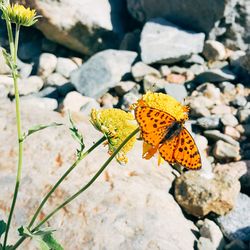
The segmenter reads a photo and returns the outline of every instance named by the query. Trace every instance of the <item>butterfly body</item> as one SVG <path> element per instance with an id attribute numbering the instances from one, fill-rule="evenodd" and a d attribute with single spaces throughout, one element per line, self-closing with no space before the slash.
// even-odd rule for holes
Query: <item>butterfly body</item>
<path id="1" fill-rule="evenodd" d="M 135 117 L 138 122 L 141 129 L 141 135 L 145 142 L 146 142 L 154 148 L 153 152 L 158 150 L 162 158 L 170 163 L 178 163 L 185 167 L 189 169 L 201 169 L 201 158 L 197 147 L 194 140 L 190 134 L 184 126 L 184 120 L 177 121 L 174 117 L 167 113 L 161 110 L 156 109 L 145 105 L 139 105 L 135 110 Z"/>

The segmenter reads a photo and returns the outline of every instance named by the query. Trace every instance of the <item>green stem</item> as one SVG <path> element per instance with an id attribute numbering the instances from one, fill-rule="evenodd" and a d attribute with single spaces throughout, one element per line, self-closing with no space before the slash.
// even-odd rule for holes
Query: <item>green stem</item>
<path id="1" fill-rule="evenodd" d="M 91 152 L 102 143 L 106 140 L 106 137 L 104 136 L 99 140 L 85 152 L 79 157 L 77 159 L 70 167 L 61 177 L 47 194 L 43 199 L 36 211 L 30 222 L 28 226 L 28 228 L 31 228 L 44 205 L 48 199 L 54 192 L 56 189 L 61 183 L 71 172 L 79 163 L 82 160 Z"/>
<path id="2" fill-rule="evenodd" d="M 14 42 L 12 28 L 11 23 L 8 19 L 8 17 L 6 18 L 5 16 L 6 21 L 6 25 L 7 29 L 9 42 L 10 50 L 11 55 L 14 55 L 15 51 L 15 47 Z"/>
<path id="3" fill-rule="evenodd" d="M 7 243 L 8 235 L 11 222 L 13 215 L 18 194 L 20 184 L 22 169 L 23 144 L 22 140 L 21 142 L 22 136 L 21 124 L 20 103 L 18 85 L 17 72 L 12 72 L 13 79 L 14 85 L 15 98 L 16 114 L 17 133 L 18 135 L 18 162 L 17 171 L 16 182 L 14 192 L 14 194 L 8 219 L 6 229 L 3 246 L 3 250 L 5 250 Z M 17 57 L 17 51 L 19 39 L 19 34 L 20 26 L 16 26 L 16 34 L 15 45 L 13 42 L 13 36 L 10 22 L 6 22 L 8 31 L 10 46 L 11 51 L 11 55 L 13 59 L 13 62 L 16 67 Z M 14 71 L 17 69 L 11 69 Z"/>
<path id="4" fill-rule="evenodd" d="M 77 197 L 83 192 L 91 186 L 94 182 L 101 174 L 118 153 L 125 145 L 129 140 L 139 132 L 139 128 L 138 128 L 132 132 L 120 145 L 113 153 L 97 172 L 86 185 L 83 186 L 80 190 L 70 197 L 60 205 L 56 208 L 39 223 L 32 231 L 33 232 L 37 230 L 47 221 L 56 213 L 62 208 L 65 206 Z M 13 247 L 12 250 L 15 250 L 16 248 L 22 244 L 22 243 L 26 238 L 26 236 L 22 236 L 16 243 Z"/>

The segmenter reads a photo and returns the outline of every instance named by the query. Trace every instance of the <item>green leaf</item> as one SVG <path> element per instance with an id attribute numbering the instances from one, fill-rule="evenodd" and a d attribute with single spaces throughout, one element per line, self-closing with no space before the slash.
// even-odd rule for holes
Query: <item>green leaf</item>
<path id="1" fill-rule="evenodd" d="M 21 140 L 21 142 L 23 141 L 29 136 L 34 133 L 39 131 L 50 127 L 54 127 L 63 125 L 64 124 L 57 123 L 53 122 L 55 123 L 52 123 L 48 125 L 37 125 L 30 128 L 27 132 L 23 134 L 23 136 Z"/>
<path id="2" fill-rule="evenodd" d="M 5 233 L 7 225 L 2 219 L 0 222 L 0 239 L 1 237 L 4 233 Z"/>
<path id="3" fill-rule="evenodd" d="M 71 117 L 70 112 L 69 114 L 69 118 L 71 125 L 70 129 L 72 137 L 79 143 L 80 147 L 80 149 L 77 149 L 77 156 L 80 157 L 85 147 L 85 146 L 82 134 L 79 131 L 75 125 Z"/>
<path id="4" fill-rule="evenodd" d="M 45 245 L 47 246 L 49 250 L 63 250 L 63 248 L 52 235 L 53 234 L 47 234 L 43 236 L 42 240 L 44 244 Z M 41 250 L 45 250 L 45 248 L 43 249 L 42 247 Z"/>

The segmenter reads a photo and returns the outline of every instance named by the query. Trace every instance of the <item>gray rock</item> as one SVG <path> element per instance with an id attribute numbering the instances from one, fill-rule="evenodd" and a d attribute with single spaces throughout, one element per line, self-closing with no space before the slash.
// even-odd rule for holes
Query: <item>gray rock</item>
<path id="1" fill-rule="evenodd" d="M 71 73 L 79 67 L 70 59 L 68 58 L 59 57 L 57 60 L 56 68 L 56 72 L 67 78 L 69 78 Z"/>
<path id="2" fill-rule="evenodd" d="M 223 82 L 219 84 L 220 89 L 224 92 L 222 93 L 233 93 L 231 92 L 235 90 L 235 85 L 229 82 Z"/>
<path id="3" fill-rule="evenodd" d="M 203 52 L 202 52 L 205 57 L 207 60 L 208 61 L 212 61 L 221 60 L 225 59 L 226 55 L 226 51 L 224 45 L 221 43 L 217 41 L 211 40 L 207 40 L 204 45 Z"/>
<path id="4" fill-rule="evenodd" d="M 133 65 L 131 70 L 133 78 L 138 82 L 142 81 L 146 75 L 152 75 L 157 77 L 160 78 L 161 76 L 160 72 L 154 68 L 142 62 L 138 62 L 134 65 Z"/>
<path id="5" fill-rule="evenodd" d="M 24 79 L 29 77 L 32 73 L 34 64 L 32 63 L 25 63 L 18 59 L 17 62 L 17 66 L 18 64 L 20 78 Z"/>
<path id="6" fill-rule="evenodd" d="M 59 99 L 59 94 L 57 88 L 49 86 L 44 88 L 36 94 L 36 96 L 41 97 L 46 97 L 50 98 Z"/>
<path id="7" fill-rule="evenodd" d="M 200 237 L 198 241 L 198 242 L 197 246 L 198 250 L 215 250 L 215 249 L 214 245 L 210 239 L 204 237 Z"/>
<path id="8" fill-rule="evenodd" d="M 224 126 L 229 126 L 234 127 L 238 125 L 239 123 L 237 119 L 234 115 L 230 114 L 226 114 L 221 117 L 221 121 Z"/>
<path id="9" fill-rule="evenodd" d="M 184 173 L 179 177 L 175 181 L 174 191 L 175 197 L 177 201 L 186 212 L 195 216 L 199 218 L 205 216 L 211 212 L 218 214 L 224 214 L 231 210 L 234 206 L 237 195 L 238 196 L 240 189 L 240 184 L 238 180 L 234 176 L 214 174 L 207 176 L 202 174 L 201 171 L 189 171 Z"/>
<path id="10" fill-rule="evenodd" d="M 158 63 L 172 63 L 180 61 L 188 58 L 193 54 L 201 52 L 203 48 L 204 38 L 204 33 L 196 33 L 184 30 L 177 26 L 161 18 L 155 18 L 147 22 L 143 28 L 141 35 L 141 39 L 140 44 L 142 61 L 147 64 Z"/>
<path id="11" fill-rule="evenodd" d="M 69 48 L 86 55 L 91 55 L 99 51 L 111 48 L 118 48 L 121 39 L 125 32 L 125 26 L 130 18 L 125 10 L 126 10 L 126 3 L 122 0 L 99 0 L 99 2 L 86 0 L 71 0 L 70 6 L 68 0 L 53 1 L 33 0 L 24 0 L 23 3 L 32 8 L 37 10 L 38 13 L 42 13 L 43 21 L 36 24 L 36 27 L 42 31 L 47 38 Z M 67 18 L 64 18 L 63 13 L 67 13 Z M 53 8 L 53 14 L 51 11 Z"/>
<path id="12" fill-rule="evenodd" d="M 207 70 L 197 76 L 195 80 L 197 83 L 212 82 L 216 83 L 219 82 L 231 80 L 233 80 L 237 77 L 234 74 L 234 73 L 227 69 L 209 69 L 211 70 Z"/>
<path id="13" fill-rule="evenodd" d="M 10 91 L 8 87 L 5 85 L 0 84 L 0 99 L 3 98 L 7 98 L 8 95 Z"/>
<path id="14" fill-rule="evenodd" d="M 249 210 L 250 204 L 250 197 L 244 194 L 240 193 L 237 198 L 236 200 L 236 204 L 233 210 L 226 215 L 222 216 L 220 216 L 217 220 L 221 229 L 222 229 L 225 236 L 230 240 L 236 240 L 236 239 L 248 242 L 250 241 L 250 226 L 249 228 L 250 222 Z"/>
<path id="15" fill-rule="evenodd" d="M 215 157 L 219 160 L 239 160 L 240 158 L 240 150 L 239 146 L 233 145 L 226 142 L 222 140 L 218 140 L 215 144 L 213 149 L 213 153 L 214 157 Z"/>
<path id="16" fill-rule="evenodd" d="M 58 108 L 58 104 L 57 100 L 53 99 L 54 98 L 40 97 L 30 96 L 26 96 L 21 98 L 21 105 L 22 109 L 24 109 L 30 106 L 36 107 L 38 109 L 42 109 L 52 111 L 57 109 Z"/>
<path id="17" fill-rule="evenodd" d="M 58 73 L 54 73 L 50 75 L 49 75 L 47 79 L 46 80 L 46 85 L 53 86 L 61 86 L 69 82 L 69 80 L 60 74 Z"/>
<path id="18" fill-rule="evenodd" d="M 250 120 L 250 109 L 242 109 L 241 111 L 240 109 L 237 113 L 237 116 L 239 120 L 240 123 L 248 123 Z"/>
<path id="19" fill-rule="evenodd" d="M 135 103 L 137 102 L 137 101 L 140 97 L 140 95 L 138 94 L 132 93 L 130 92 L 128 93 L 123 96 L 123 100 L 122 109 L 129 110 L 130 106 Z"/>
<path id="20" fill-rule="evenodd" d="M 160 70 L 161 75 L 164 77 L 170 74 L 171 72 L 170 68 L 166 65 L 161 65 Z"/>
<path id="21" fill-rule="evenodd" d="M 19 80 L 18 86 L 19 88 L 19 94 L 22 95 L 28 95 L 34 93 L 38 93 L 42 88 L 44 84 L 43 80 L 40 77 L 36 76 L 30 76 L 29 78 L 25 79 L 23 79 Z M 14 88 L 12 88 L 11 93 L 11 95 L 14 95 Z"/>
<path id="22" fill-rule="evenodd" d="M 225 246 L 225 250 L 247 250 L 249 249 L 243 241 L 236 239 L 238 240 L 234 240 Z"/>
<path id="23" fill-rule="evenodd" d="M 92 57 L 77 70 L 71 74 L 71 82 L 76 88 L 79 92 L 87 96 L 92 97 L 99 97 L 105 93 L 107 89 L 115 86 L 119 82 L 120 82 L 123 76 L 131 71 L 131 66 L 138 54 L 134 52 L 111 50 L 107 50 L 98 53 Z"/>
<path id="24" fill-rule="evenodd" d="M 164 88 L 166 93 L 172 96 L 180 102 L 184 102 L 183 101 L 187 96 L 188 95 L 185 85 L 181 84 L 170 83 L 172 84 L 166 83 L 168 84 L 165 84 Z"/>
<path id="25" fill-rule="evenodd" d="M 210 139 L 214 141 L 221 140 L 232 145 L 239 147 L 239 142 L 238 142 L 230 137 L 230 136 L 225 135 L 218 130 L 207 130 L 205 131 L 204 132 L 204 136 L 205 136 Z"/>
<path id="26" fill-rule="evenodd" d="M 42 53 L 39 58 L 38 71 L 38 75 L 42 77 L 42 78 L 46 78 L 52 73 L 53 73 L 56 68 L 57 64 L 57 58 L 54 54 L 48 53 Z"/>
<path id="27" fill-rule="evenodd" d="M 193 75 L 198 75 L 202 73 L 206 70 L 207 70 L 207 67 L 205 65 L 193 64 L 189 69 L 195 74 Z"/>
<path id="28" fill-rule="evenodd" d="M 143 84 L 144 91 L 152 91 L 154 92 L 164 89 L 164 88 L 168 82 L 168 81 L 163 78 L 159 78 L 152 75 L 147 75 L 144 77 Z"/>
<path id="29" fill-rule="evenodd" d="M 117 96 L 114 96 L 109 93 L 105 93 L 100 99 L 101 106 L 104 108 L 112 108 L 118 104 L 118 100 L 119 101 Z"/>
<path id="30" fill-rule="evenodd" d="M 203 237 L 209 239 L 213 244 L 214 249 L 221 250 L 223 250 L 225 246 L 226 242 L 225 241 L 222 233 L 220 229 L 216 224 L 216 223 L 208 219 L 205 219 L 200 229 L 200 233 L 201 237 Z"/>
<path id="31" fill-rule="evenodd" d="M 185 61 L 185 63 L 192 64 L 197 64 L 201 65 L 205 64 L 205 62 L 204 58 L 197 54 L 193 54 L 192 56 Z"/>
<path id="32" fill-rule="evenodd" d="M 122 168 L 117 162 L 113 161 L 106 170 L 90 188 L 50 220 L 50 227 L 58 229 L 57 236 L 64 248 L 77 250 L 90 249 L 162 249 L 181 250 L 192 249 L 196 238 L 193 232 L 199 231 L 192 221 L 184 217 L 182 211 L 169 191 L 175 178 L 169 166 L 152 171 L 152 166 L 157 166 L 157 158 L 147 161 L 141 158 L 140 153 L 143 144 L 139 140 L 129 154 L 129 164 Z M 16 228 L 26 223 L 48 190 L 69 167 L 74 162 L 77 143 L 72 139 L 68 126 L 62 126 L 55 128 L 49 128 L 33 135 L 25 142 L 25 151 L 24 166 L 22 176 L 22 187 L 19 193 L 20 198 L 15 211 L 21 211 L 13 217 L 9 241 L 14 243 L 17 239 Z M 17 147 L 16 146 L 16 127 L 13 109 L 14 105 L 6 105 L 0 104 L 0 115 L 6 118 L 8 126 L 5 130 L 1 130 L 0 139 L 5 145 L 1 144 L 0 171 L 0 217 L 6 219 L 8 214 L 6 210 L 6 204 L 10 204 L 13 193 L 13 185 L 15 180 Z M 46 211 L 52 211 L 56 204 L 60 204 L 75 191 L 89 181 L 108 157 L 107 147 L 100 146 L 79 164 L 54 194 L 52 200 L 46 204 Z M 33 105 L 22 108 L 23 127 L 24 131 L 36 124 L 49 124 L 53 122 L 68 124 L 68 116 L 37 107 Z M 84 141 L 87 149 L 103 136 L 91 126 L 88 117 L 79 113 L 71 115 L 77 127 L 84 135 Z M 20 249 L 31 250 L 37 249 L 28 239 Z M 166 235 L 175 235 L 172 237 L 166 240 Z M 115 240 L 111 240 L 111 235 L 116 235 Z M 8 155 L 13 151 L 13 156 Z M 32 194 L 29 190 L 32 186 Z"/>
<path id="33" fill-rule="evenodd" d="M 196 124 L 204 129 L 215 129 L 220 127 L 220 117 L 215 115 L 211 116 L 204 117 L 197 119 L 197 123 Z"/>
<path id="34" fill-rule="evenodd" d="M 240 95 L 237 95 L 233 101 L 232 100 L 231 104 L 237 107 L 243 107 L 247 104 L 247 100 L 244 96 Z"/>
<path id="35" fill-rule="evenodd" d="M 115 90 L 117 94 L 121 96 L 132 90 L 132 89 L 136 87 L 136 83 L 132 81 L 123 81 L 119 82 L 115 87 Z"/>

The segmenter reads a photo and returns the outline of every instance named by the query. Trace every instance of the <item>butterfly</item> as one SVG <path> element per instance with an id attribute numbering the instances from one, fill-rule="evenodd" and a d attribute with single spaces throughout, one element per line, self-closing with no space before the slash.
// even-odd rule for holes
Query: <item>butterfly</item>
<path id="1" fill-rule="evenodd" d="M 152 146 L 151 152 L 155 152 L 158 150 L 162 158 L 171 164 L 178 163 L 184 167 L 188 169 L 197 170 L 201 168 L 201 158 L 196 144 L 194 140 L 188 131 L 184 126 L 184 120 L 178 121 L 171 115 L 164 111 L 154 108 L 150 107 L 146 105 L 138 105 L 135 109 L 135 116 L 141 130 L 141 136 L 145 142 Z"/>

